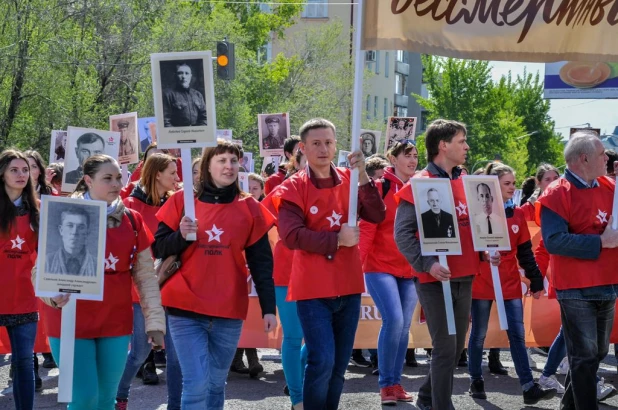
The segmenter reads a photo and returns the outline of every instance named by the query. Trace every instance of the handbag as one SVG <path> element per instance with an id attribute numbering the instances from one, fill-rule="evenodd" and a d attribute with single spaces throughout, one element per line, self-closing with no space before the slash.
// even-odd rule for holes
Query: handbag
<path id="1" fill-rule="evenodd" d="M 165 283 L 169 278 L 173 276 L 180 267 L 181 263 L 178 255 L 171 255 L 164 259 L 156 259 L 154 265 L 158 283 L 161 289 Z"/>

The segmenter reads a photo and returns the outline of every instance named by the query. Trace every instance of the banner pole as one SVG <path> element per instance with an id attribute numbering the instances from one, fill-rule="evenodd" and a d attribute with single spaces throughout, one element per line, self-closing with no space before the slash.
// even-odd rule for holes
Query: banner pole
<path id="1" fill-rule="evenodd" d="M 508 330 L 508 325 L 505 310 L 504 300 L 501 285 L 498 266 L 494 266 L 494 265 L 490 263 L 492 280 L 496 303 L 500 326 L 501 330 Z M 491 251 L 492 256 L 498 256 L 498 251 Z"/>
<path id="2" fill-rule="evenodd" d="M 191 148 L 181 148 L 182 169 L 183 175 L 183 187 L 185 215 L 193 221 L 195 220 L 195 210 L 194 195 L 193 193 L 194 189 L 192 173 L 192 167 Z M 186 238 L 187 241 L 196 241 L 196 233 L 189 233 Z"/>
<path id="3" fill-rule="evenodd" d="M 73 395 L 72 386 L 73 388 L 75 336 L 76 314 L 76 298 L 70 297 L 67 304 L 61 310 L 61 326 L 60 349 L 59 367 L 58 392 L 57 401 L 60 403 L 71 403 Z"/>
<path id="4" fill-rule="evenodd" d="M 456 335 L 456 329 L 454 315 L 454 310 L 452 298 L 450 279 L 445 281 L 441 281 L 443 292 L 444 301 L 447 324 L 449 335 Z M 447 257 L 446 255 L 439 255 L 439 262 L 443 267 L 448 268 Z"/>

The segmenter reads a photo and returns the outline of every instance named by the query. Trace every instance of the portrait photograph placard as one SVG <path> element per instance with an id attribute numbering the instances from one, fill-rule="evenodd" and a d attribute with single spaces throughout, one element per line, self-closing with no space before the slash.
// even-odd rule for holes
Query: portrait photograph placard
<path id="1" fill-rule="evenodd" d="M 270 176 L 277 172 L 281 161 L 282 156 L 268 156 L 263 159 L 261 171 L 263 175 Z"/>
<path id="2" fill-rule="evenodd" d="M 380 131 L 360 129 L 360 135 L 361 141 L 360 146 L 363 153 L 366 158 L 377 153 L 380 145 L 380 141 L 382 132 Z"/>
<path id="3" fill-rule="evenodd" d="M 129 113 L 109 116 L 109 118 L 111 131 L 119 132 L 120 138 L 118 145 L 119 146 L 118 159 L 119 164 L 124 165 L 135 164 L 139 162 L 138 133 L 138 121 L 137 112 Z"/>
<path id="4" fill-rule="evenodd" d="M 289 113 L 275 113 L 273 114 L 258 114 L 258 126 L 259 138 L 260 156 L 264 157 L 276 155 L 283 156 L 284 142 L 290 135 Z"/>
<path id="5" fill-rule="evenodd" d="M 249 193 L 249 180 L 248 178 L 249 172 L 239 172 L 238 174 L 238 178 L 240 187 L 243 192 Z"/>
<path id="6" fill-rule="evenodd" d="M 232 141 L 232 137 L 233 133 L 231 129 L 218 129 L 216 132 L 216 138 L 219 139 L 227 140 L 228 141 Z"/>
<path id="7" fill-rule="evenodd" d="M 151 65 L 154 103 L 157 122 L 157 143 L 159 148 L 200 148 L 216 146 L 216 128 L 214 87 L 212 63 L 212 55 L 210 51 L 188 52 L 151 54 Z"/>
<path id="8" fill-rule="evenodd" d="M 35 294 L 40 297 L 53 297 L 63 293 L 72 294 L 75 299 L 102 301 L 103 297 L 106 232 L 107 217 L 106 212 L 107 204 L 102 201 L 88 200 L 44 195 L 41 200 L 39 240 Z"/>
<path id="9" fill-rule="evenodd" d="M 349 165 L 348 157 L 351 153 L 351 151 L 341 150 L 338 152 L 337 167 L 350 168 L 350 163 Z"/>
<path id="10" fill-rule="evenodd" d="M 73 127 L 68 127 L 67 147 L 62 184 L 62 192 L 72 192 L 83 175 L 82 165 L 88 157 L 98 154 L 105 154 L 117 159 L 119 150 L 118 145 L 120 138 L 120 132 Z"/>
<path id="11" fill-rule="evenodd" d="M 253 159 L 253 153 L 249 152 L 244 152 L 244 156 L 240 160 L 240 171 L 245 172 L 254 172 Z"/>
<path id="12" fill-rule="evenodd" d="M 469 213 L 474 246 L 474 249 L 478 251 L 507 251 L 511 249 L 507 223 L 498 176 L 492 175 L 480 175 L 476 176 L 463 176 L 463 182 Z"/>
<path id="13" fill-rule="evenodd" d="M 411 182 L 419 231 L 422 255 L 426 256 L 433 255 L 461 255 L 462 251 L 456 211 L 451 185 L 449 179 L 429 178 L 412 178 Z"/>
<path id="14" fill-rule="evenodd" d="M 48 164 L 55 163 L 64 163 L 66 155 L 67 135 L 67 131 L 63 130 L 53 130 L 51 133 L 51 139 L 49 160 Z"/>
<path id="15" fill-rule="evenodd" d="M 396 142 L 407 140 L 415 141 L 415 133 L 417 121 L 417 117 L 388 117 L 387 124 L 384 153 L 389 150 Z"/>
<path id="16" fill-rule="evenodd" d="M 152 142 L 156 142 L 156 117 L 147 117 L 145 118 L 138 118 L 138 131 L 140 152 L 144 152 L 147 148 Z"/>

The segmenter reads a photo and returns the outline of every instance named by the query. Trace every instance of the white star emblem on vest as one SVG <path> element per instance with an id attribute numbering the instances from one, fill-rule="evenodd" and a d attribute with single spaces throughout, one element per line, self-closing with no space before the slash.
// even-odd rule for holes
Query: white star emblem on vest
<path id="1" fill-rule="evenodd" d="M 105 269 L 114 270 L 116 269 L 116 263 L 120 260 L 116 257 L 110 252 L 109 256 L 107 257 L 105 261 Z"/>
<path id="2" fill-rule="evenodd" d="M 460 201 L 456 209 L 458 213 L 458 216 L 467 215 L 467 206 Z"/>
<path id="3" fill-rule="evenodd" d="M 209 235 L 209 239 L 208 242 L 216 241 L 220 243 L 221 243 L 220 237 L 224 232 L 225 231 L 218 229 L 214 223 L 211 229 L 211 230 L 204 231 Z"/>
<path id="4" fill-rule="evenodd" d="M 22 246 L 25 242 L 18 234 L 14 240 L 11 240 L 12 244 L 12 249 L 19 248 L 17 249 L 22 250 Z"/>
<path id="5" fill-rule="evenodd" d="M 607 212 L 604 212 L 599 209 L 596 218 L 601 222 L 599 223 L 604 223 L 608 222 L 607 216 Z"/>
<path id="6" fill-rule="evenodd" d="M 341 226 L 340 221 L 342 214 L 337 214 L 334 210 L 331 216 L 326 218 L 330 223 L 330 227 L 332 227 L 336 225 L 339 226 Z"/>

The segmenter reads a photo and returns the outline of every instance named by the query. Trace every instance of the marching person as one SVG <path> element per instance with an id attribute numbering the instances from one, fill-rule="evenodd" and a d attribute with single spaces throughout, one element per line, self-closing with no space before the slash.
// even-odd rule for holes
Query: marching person
<path id="1" fill-rule="evenodd" d="M 538 299 L 544 289 L 542 276 L 534 257 L 530 235 L 523 211 L 511 201 L 516 188 L 515 181 L 515 174 L 512 168 L 502 163 L 489 163 L 484 174 L 498 176 L 507 219 L 508 233 L 510 238 L 511 250 L 501 252 L 501 263 L 499 267 L 500 281 L 503 295 L 508 328 L 507 332 L 511 354 L 523 392 L 524 403 L 528 405 L 535 404 L 541 400 L 549 400 L 557 394 L 557 389 L 544 389 L 539 384 L 534 382 L 526 351 L 521 282 L 519 266 L 523 268 L 526 276 L 530 281 L 530 289 L 534 298 Z M 495 297 L 490 265 L 482 261 L 480 268 L 480 275 L 473 280 L 471 314 L 472 322 L 468 345 L 469 362 L 468 366 L 471 382 L 469 391 L 472 398 L 487 399 L 481 367 L 483 346 L 486 336 L 491 308 Z"/>
<path id="2" fill-rule="evenodd" d="M 151 232 L 156 232 L 159 222 L 155 214 L 173 193 L 175 189 L 175 184 L 179 181 L 175 159 L 171 156 L 163 153 L 154 153 L 148 157 L 142 170 L 139 184 L 135 186 L 131 195 L 123 200 L 125 206 L 140 213 L 146 225 Z M 124 372 L 119 384 L 116 399 L 116 410 L 125 410 L 127 406 L 131 384 L 140 367 L 144 384 L 157 384 L 159 380 L 156 371 L 150 344 L 144 328 L 145 320 L 138 293 L 132 288 L 133 306 L 133 331 L 131 339 L 131 346 Z M 167 405 L 169 410 L 180 410 L 182 386 L 182 376 L 171 336 L 167 331 L 165 337 L 165 351 L 167 358 L 166 370 L 167 374 L 168 401 Z"/>
<path id="3" fill-rule="evenodd" d="M 255 284 L 263 314 L 265 331 L 270 332 L 276 327 L 274 286 L 272 276 L 272 254 L 267 234 L 274 222 L 273 216 L 250 195 L 242 192 L 238 184 L 239 161 L 241 154 L 239 147 L 232 142 L 219 140 L 217 146 L 205 149 L 201 161 L 200 180 L 195 197 L 195 221 L 184 215 L 183 191 L 176 192 L 156 214 L 160 222 L 153 247 L 155 257 L 163 259 L 173 255 L 180 256 L 181 268 L 162 286 L 162 301 L 167 310 L 170 329 L 183 374 L 182 409 L 224 409 L 226 378 L 238 344 L 243 322 L 246 318 L 248 306 L 247 277 L 247 263 Z M 190 233 L 197 233 L 196 242 L 188 242 L 185 237 Z"/>
<path id="4" fill-rule="evenodd" d="M 152 236 L 141 215 L 133 210 L 127 209 L 119 198 L 119 193 L 122 186 L 120 168 L 115 159 L 106 155 L 93 155 L 83 162 L 83 176 L 78 183 L 72 197 L 107 202 L 107 221 L 105 255 L 107 255 L 104 279 L 104 294 L 103 301 L 78 300 L 75 330 L 75 352 L 73 386 L 73 400 L 67 407 L 72 410 L 113 409 L 119 383 L 125 366 L 133 325 L 131 290 L 133 283 L 137 289 L 145 320 L 145 330 L 153 347 L 162 347 L 165 330 L 165 319 L 154 269 L 154 265 L 149 247 L 152 241 Z M 50 298 L 44 298 L 47 331 L 52 352 L 59 366 L 61 316 L 61 308 L 68 303 L 70 295 L 65 294 Z"/>
<path id="5" fill-rule="evenodd" d="M 348 225 L 348 215 L 350 184 L 350 170 L 336 168 L 332 163 L 337 149 L 336 128 L 330 121 L 323 119 L 311 119 L 300 127 L 301 142 L 299 146 L 307 158 L 307 167 L 286 180 L 277 191 L 278 195 L 273 199 L 279 214 L 278 226 L 280 236 L 285 246 L 295 252 L 286 300 L 295 301 L 308 353 L 308 361 L 304 371 L 303 404 L 308 409 L 337 409 L 344 384 L 344 376 L 352 350 L 360 312 L 361 295 L 364 291 L 362 269 L 358 247 L 358 227 Z M 359 149 L 348 156 L 351 167 L 359 170 L 359 216 L 369 222 L 378 223 L 384 221 L 385 211 L 384 204 L 377 189 L 366 173 L 363 153 Z"/>
<path id="6" fill-rule="evenodd" d="M 268 178 L 265 183 L 265 194 L 267 195 L 277 186 L 282 183 L 288 174 L 289 170 L 287 166 L 294 158 L 297 152 L 300 141 L 300 137 L 293 135 L 284 140 L 283 148 L 285 159 L 285 161 L 280 164 L 277 172 L 269 177 Z"/>
<path id="7" fill-rule="evenodd" d="M 31 270 L 34 264 L 32 256 L 37 250 L 39 222 L 39 207 L 32 181 L 27 157 L 19 151 L 9 149 L 0 154 L 0 216 L 0 248 L 4 250 L 0 255 L 0 259 L 3 268 L 0 283 L 3 295 L 0 299 L 0 326 L 5 327 L 8 334 L 11 348 L 11 368 L 13 372 L 13 397 L 16 410 L 30 410 L 34 408 L 35 379 L 33 357 L 33 351 L 37 329 L 38 315 L 38 305 L 31 279 Z"/>
<path id="8" fill-rule="evenodd" d="M 532 194 L 527 200 L 526 203 L 521 206 L 522 211 L 523 211 L 527 221 L 535 221 L 535 203 L 538 198 L 553 181 L 557 180 L 560 176 L 559 170 L 555 166 L 545 163 L 537 167 L 536 178 L 536 185 L 537 187 Z"/>
<path id="9" fill-rule="evenodd" d="M 53 195 L 53 189 L 46 179 L 46 167 L 43 159 L 37 151 L 32 150 L 24 151 L 24 155 L 28 158 L 30 169 L 30 176 L 33 181 L 38 198 L 42 195 Z"/>
<path id="10" fill-rule="evenodd" d="M 612 229 L 611 224 L 616 215 L 611 215 L 616 182 L 605 176 L 607 158 L 603 145 L 595 133 L 581 131 L 572 135 L 565 147 L 564 154 L 567 167 L 564 175 L 546 189 L 539 199 L 541 206 L 540 215 L 542 236 L 545 246 L 551 257 L 552 281 L 560 307 L 562 323 L 570 369 L 566 376 L 565 390 L 561 404 L 561 409 L 598 409 L 598 404 L 590 399 L 597 396 L 597 382 L 596 375 L 600 362 L 608 353 L 610 335 L 614 319 L 616 291 L 615 263 L 618 257 L 618 231 Z"/>
<path id="11" fill-rule="evenodd" d="M 401 378 L 407 354 L 410 327 L 417 298 L 413 277 L 414 273 L 409 263 L 396 247 L 393 236 L 395 215 L 397 207 L 394 196 L 415 173 L 418 162 L 418 152 L 413 142 L 409 140 L 395 142 L 388 153 L 392 166 L 385 169 L 383 177 L 377 185 L 386 206 L 386 218 L 377 225 L 362 220 L 359 225 L 360 231 L 360 253 L 367 289 L 374 301 L 383 320 L 378 339 L 378 360 L 380 396 L 382 404 L 394 404 L 398 401 L 412 401 L 413 397 L 401 386 Z M 408 358 L 412 360 L 414 349 Z"/>
<path id="12" fill-rule="evenodd" d="M 429 372 L 420 388 L 416 405 L 421 409 L 454 409 L 451 396 L 452 392 L 454 370 L 463 351 L 469 321 L 472 297 L 472 280 L 479 270 L 480 256 L 474 251 L 468 210 L 461 177 L 463 169 L 459 166 L 465 163 L 468 149 L 465 125 L 456 121 L 439 119 L 431 123 L 426 132 L 425 142 L 428 164 L 426 168 L 414 177 L 427 178 L 449 178 L 457 208 L 457 219 L 463 255 L 447 257 L 448 268 L 440 264 L 436 256 L 422 256 L 418 234 L 418 223 L 411 186 L 407 186 L 397 192 L 396 197 L 399 203 L 395 219 L 394 230 L 395 241 L 400 251 L 418 274 L 416 288 L 419 300 L 424 311 L 433 346 Z M 443 292 L 440 281 L 450 280 L 455 319 L 456 335 L 448 335 Z M 492 258 L 492 264 L 499 264 L 499 256 Z"/>

